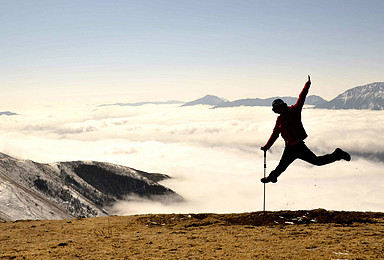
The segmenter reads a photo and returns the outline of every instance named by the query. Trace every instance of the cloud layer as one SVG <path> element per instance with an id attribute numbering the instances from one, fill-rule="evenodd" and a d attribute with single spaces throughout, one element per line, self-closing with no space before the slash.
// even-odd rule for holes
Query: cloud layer
<path id="1" fill-rule="evenodd" d="M 146 171 L 166 173 L 174 178 L 163 183 L 184 197 L 187 202 L 174 204 L 145 201 L 133 198 L 117 203 L 113 209 L 119 214 L 128 214 L 166 212 L 238 212 L 262 210 L 263 186 L 259 181 L 263 173 L 263 154 L 259 149 L 270 136 L 276 117 L 268 107 L 248 107 L 213 109 L 205 106 L 183 107 L 172 105 L 147 105 L 139 107 L 121 107 L 117 106 L 99 107 L 91 105 L 83 106 L 73 106 L 41 108 L 25 111 L 18 116 L 1 116 L 0 129 L 0 145 L 2 152 L 21 158 L 44 162 L 75 160 L 95 160 L 116 163 Z M 324 208 L 328 209 L 384 211 L 384 185 L 383 162 L 354 157 L 351 162 L 339 162 L 318 168 L 300 161 L 294 162 L 280 178 L 278 184 L 267 184 L 267 210 Z M 304 109 L 303 122 L 309 136 L 305 143 L 317 154 L 330 153 L 338 146 L 354 154 L 379 156 L 384 154 L 383 120 L 384 113 L 379 111 L 331 110 Z M 268 173 L 278 164 L 284 146 L 280 137 L 268 154 Z"/>

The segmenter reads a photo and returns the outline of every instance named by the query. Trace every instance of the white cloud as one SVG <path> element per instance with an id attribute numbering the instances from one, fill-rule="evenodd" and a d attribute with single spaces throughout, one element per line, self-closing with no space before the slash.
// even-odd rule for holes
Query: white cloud
<path id="1" fill-rule="evenodd" d="M 263 173 L 263 153 L 258 149 L 268 140 L 277 117 L 267 107 L 249 107 L 214 109 L 205 106 L 189 107 L 179 107 L 172 105 L 149 105 L 138 107 L 99 107 L 88 105 L 87 106 L 49 107 L 26 111 L 19 116 L 3 117 L 0 123 L 0 146 L 3 152 L 21 158 L 44 162 L 76 160 L 92 160 L 105 161 L 124 165 L 145 171 L 166 173 L 174 178 L 162 183 L 177 192 L 186 199 L 186 203 L 166 204 L 143 201 L 119 202 L 115 208 L 121 214 L 167 212 L 238 212 L 262 210 L 263 185 L 259 181 Z M 315 167 L 300 161 L 294 162 L 280 178 L 278 184 L 267 184 L 267 210 L 320 208 L 350 210 L 384 210 L 384 184 L 383 163 L 374 162 L 363 159 L 354 158 L 351 162 L 337 162 L 328 166 Z M 345 111 L 304 109 L 303 114 L 303 122 L 309 136 L 305 142 L 316 154 L 329 153 L 338 146 L 352 153 L 384 154 L 384 124 L 384 113 L 379 111 Z M 276 166 L 280 158 L 284 145 L 280 137 L 268 154 L 268 173 Z"/>

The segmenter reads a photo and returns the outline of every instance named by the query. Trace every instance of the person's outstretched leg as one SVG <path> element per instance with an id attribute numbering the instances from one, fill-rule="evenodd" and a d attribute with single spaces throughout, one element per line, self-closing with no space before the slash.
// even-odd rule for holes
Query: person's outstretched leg
<path id="1" fill-rule="evenodd" d="M 339 160 L 343 159 L 349 162 L 351 158 L 350 155 L 339 148 L 336 149 L 333 153 L 320 156 L 315 155 L 303 142 L 302 145 L 298 154 L 298 158 L 299 158 L 307 162 L 315 165 L 320 166 L 332 163 Z"/>
<path id="2" fill-rule="evenodd" d="M 269 183 L 270 182 L 275 183 L 277 182 L 277 178 L 281 175 L 281 173 L 285 171 L 290 164 L 296 159 L 297 159 L 297 155 L 295 151 L 294 147 L 286 146 L 284 150 L 283 154 L 278 165 L 274 170 L 270 172 L 269 176 L 261 179 L 261 182 L 265 183 Z"/>

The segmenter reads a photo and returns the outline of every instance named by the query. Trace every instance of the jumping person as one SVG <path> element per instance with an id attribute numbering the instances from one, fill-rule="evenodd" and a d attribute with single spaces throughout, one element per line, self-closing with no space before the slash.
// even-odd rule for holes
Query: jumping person
<path id="1" fill-rule="evenodd" d="M 339 148 L 336 149 L 333 153 L 320 156 L 315 155 L 305 144 L 304 140 L 307 136 L 301 120 L 301 112 L 311 84 L 310 76 L 308 76 L 308 80 L 305 85 L 295 105 L 289 106 L 281 99 L 274 100 L 272 104 L 272 110 L 279 115 L 271 136 L 266 144 L 260 149 L 264 151 L 269 150 L 281 133 L 281 135 L 285 142 L 285 149 L 278 165 L 268 176 L 261 179 L 261 182 L 266 183 L 273 182 L 271 183 L 276 183 L 278 178 L 295 159 L 300 159 L 312 164 L 319 166 L 331 163 L 343 159 L 347 161 L 351 161 L 351 156 L 346 152 Z"/>

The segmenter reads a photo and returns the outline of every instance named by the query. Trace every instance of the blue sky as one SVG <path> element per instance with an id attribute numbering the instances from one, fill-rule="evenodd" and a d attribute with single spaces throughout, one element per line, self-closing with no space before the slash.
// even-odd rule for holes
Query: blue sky
<path id="1" fill-rule="evenodd" d="M 307 77 L 311 73 L 313 83 L 311 93 L 330 99 L 349 88 L 383 80 L 384 62 L 383 44 L 384 40 L 384 1 L 206 1 L 85 1 L 31 1 L 0 1 L 0 51 L 0 82 L 2 107 L 22 100 L 26 102 L 64 101 L 78 98 L 79 102 L 166 100 L 175 99 L 188 101 L 209 94 L 219 95 L 231 100 L 241 98 L 298 95 Z"/>

